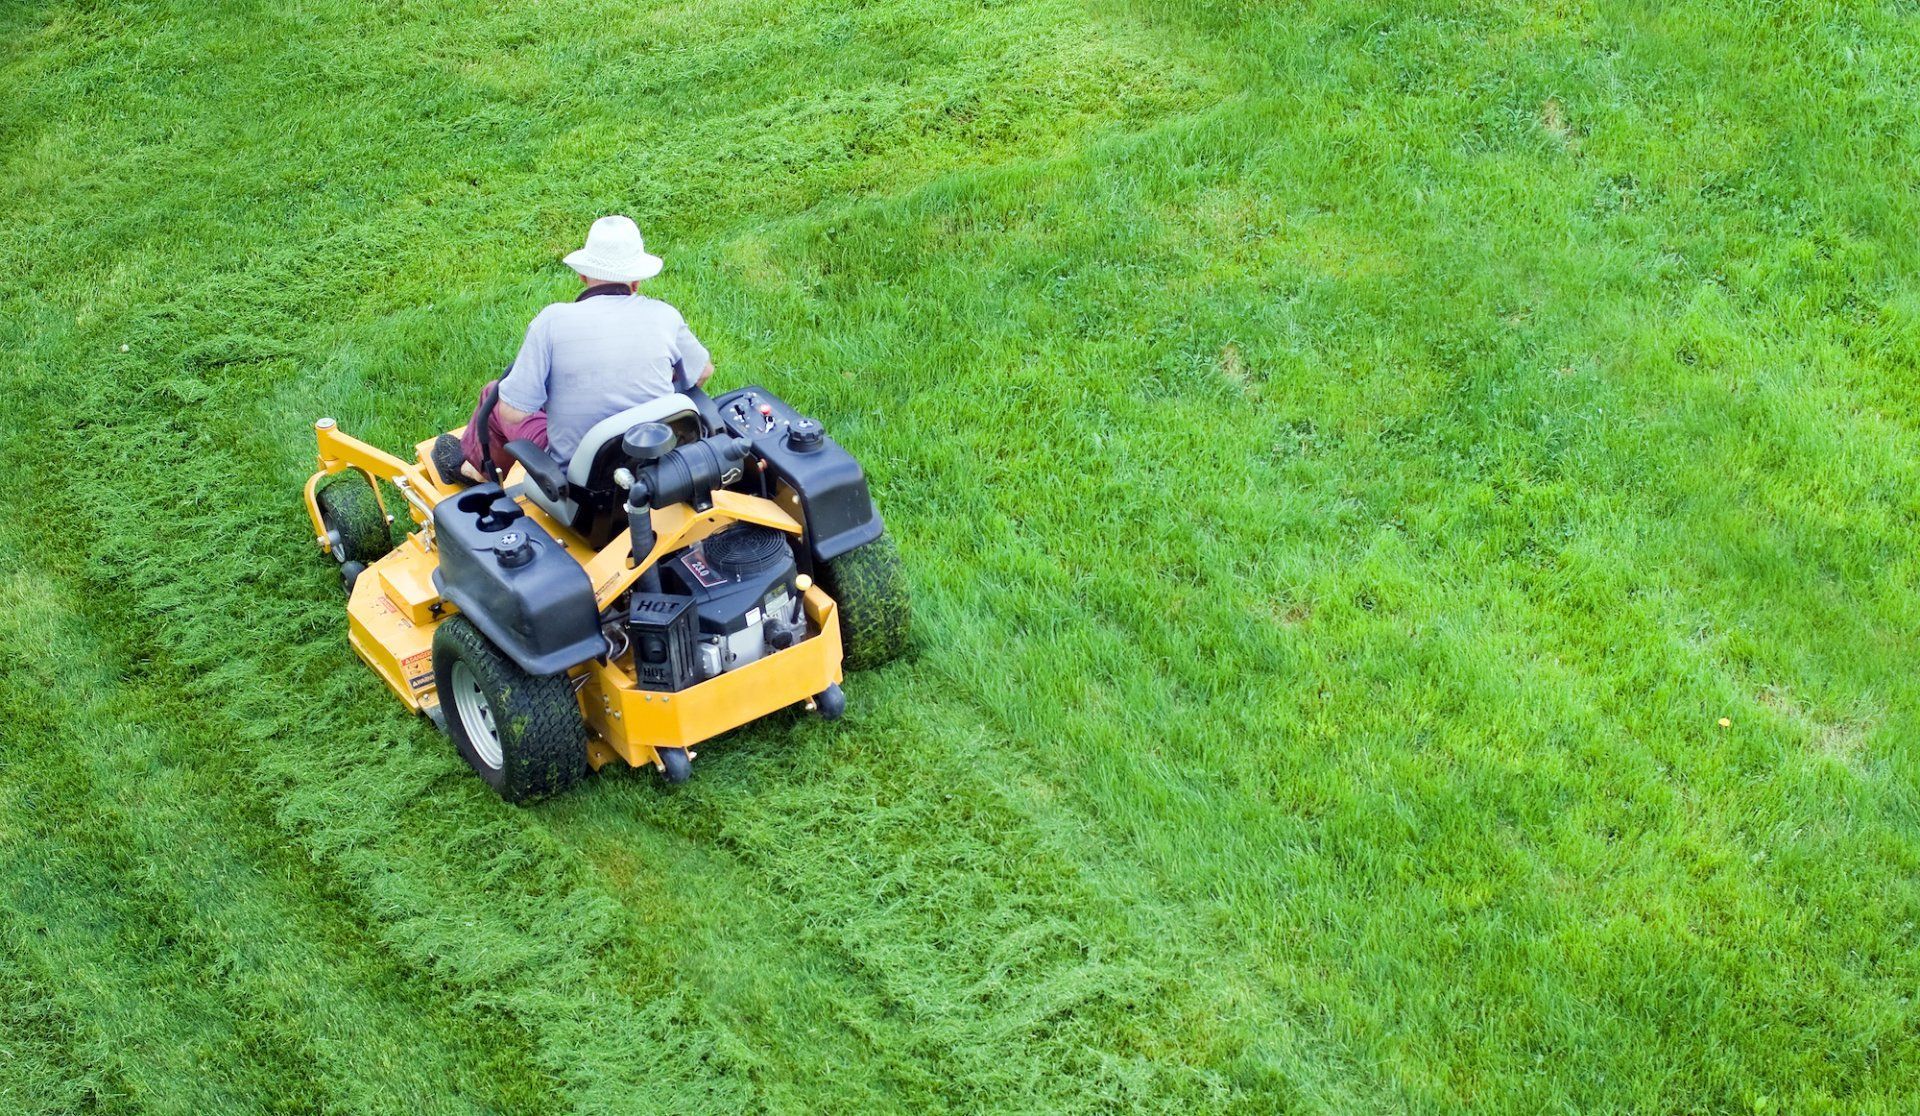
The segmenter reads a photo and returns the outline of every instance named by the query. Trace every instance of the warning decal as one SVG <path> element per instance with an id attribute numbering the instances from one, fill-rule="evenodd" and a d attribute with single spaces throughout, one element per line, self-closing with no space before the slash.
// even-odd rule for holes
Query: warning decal
<path id="1" fill-rule="evenodd" d="M 419 652 L 402 660 L 400 664 L 402 674 L 408 676 L 408 683 L 411 689 L 418 691 L 432 686 L 434 679 L 431 667 L 431 650 Z"/>

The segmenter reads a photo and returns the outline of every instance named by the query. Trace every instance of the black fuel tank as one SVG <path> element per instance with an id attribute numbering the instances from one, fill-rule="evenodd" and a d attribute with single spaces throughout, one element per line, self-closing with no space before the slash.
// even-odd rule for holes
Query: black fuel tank
<path id="1" fill-rule="evenodd" d="M 533 675 L 557 674 L 606 652 L 591 582 L 583 566 L 495 483 L 476 485 L 435 505 L 433 515 L 439 565 L 433 579 L 443 596 L 454 605 L 509 658 Z"/>

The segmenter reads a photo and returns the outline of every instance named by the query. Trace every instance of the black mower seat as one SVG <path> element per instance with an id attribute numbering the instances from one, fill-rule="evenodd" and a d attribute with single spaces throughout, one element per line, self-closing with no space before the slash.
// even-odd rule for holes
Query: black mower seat
<path id="1" fill-rule="evenodd" d="M 626 432 L 636 425 L 651 422 L 667 423 L 682 442 L 701 438 L 703 430 L 700 406 L 688 394 L 674 393 L 619 412 L 593 425 L 581 440 L 565 467 L 566 493 L 556 498 L 545 493 L 539 485 L 530 482 L 515 487 L 512 494 L 525 496 L 570 529 L 592 537 L 596 523 L 620 498 L 612 476 L 619 467 L 621 441 Z"/>

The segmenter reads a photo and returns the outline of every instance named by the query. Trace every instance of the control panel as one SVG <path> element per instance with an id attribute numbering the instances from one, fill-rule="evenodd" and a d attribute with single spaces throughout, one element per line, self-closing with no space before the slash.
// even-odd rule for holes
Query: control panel
<path id="1" fill-rule="evenodd" d="M 818 422 L 799 413 L 776 395 L 759 386 L 748 386 L 720 396 L 716 401 L 722 422 L 730 433 L 747 440 L 770 474 L 795 492 L 803 508 L 807 540 L 813 559 L 825 562 L 878 536 L 883 526 L 872 504 L 863 471 L 851 455 L 826 434 Z"/>

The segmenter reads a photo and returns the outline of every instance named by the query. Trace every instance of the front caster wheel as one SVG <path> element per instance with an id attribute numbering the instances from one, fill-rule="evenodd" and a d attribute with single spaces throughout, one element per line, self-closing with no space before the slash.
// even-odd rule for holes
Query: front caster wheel
<path id="1" fill-rule="evenodd" d="M 445 620 L 435 631 L 432 648 L 434 673 L 449 733 L 463 759 L 505 800 L 519 802 L 559 793 L 577 781 L 587 770 L 586 729 L 576 697 L 564 674 L 539 676 L 529 674 L 501 652 L 463 616 Z"/>
<path id="2" fill-rule="evenodd" d="M 846 706 L 846 697 L 840 684 L 833 684 L 813 699 L 814 710 L 824 719 L 830 721 L 839 719 L 844 713 Z"/>
<path id="3" fill-rule="evenodd" d="M 657 748 L 656 753 L 662 765 L 664 777 L 669 784 L 680 784 L 687 781 L 691 774 L 691 758 L 686 749 L 677 747 Z"/>

